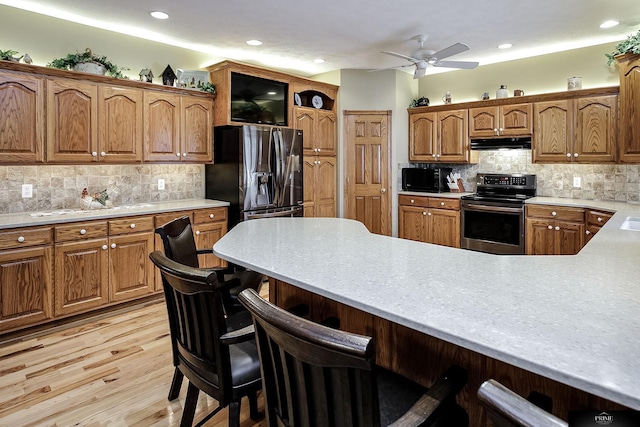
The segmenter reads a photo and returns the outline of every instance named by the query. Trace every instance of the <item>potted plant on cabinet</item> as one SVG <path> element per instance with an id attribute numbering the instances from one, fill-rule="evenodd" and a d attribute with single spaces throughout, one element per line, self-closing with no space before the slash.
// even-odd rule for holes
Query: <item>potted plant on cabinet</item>
<path id="1" fill-rule="evenodd" d="M 117 78 L 126 79 L 127 77 L 121 72 L 130 68 L 117 66 L 111 62 L 104 56 L 95 55 L 88 47 L 83 53 L 70 53 L 65 57 L 52 60 L 47 66 L 52 68 L 79 71 L 102 75 L 106 75 Z"/>
<path id="2" fill-rule="evenodd" d="M 613 52 L 604 55 L 608 58 L 607 64 L 611 65 L 615 60 L 616 62 L 621 55 L 631 54 L 632 55 L 636 55 L 640 54 L 640 30 L 635 34 L 629 35 L 626 40 L 622 41 L 615 47 Z"/>

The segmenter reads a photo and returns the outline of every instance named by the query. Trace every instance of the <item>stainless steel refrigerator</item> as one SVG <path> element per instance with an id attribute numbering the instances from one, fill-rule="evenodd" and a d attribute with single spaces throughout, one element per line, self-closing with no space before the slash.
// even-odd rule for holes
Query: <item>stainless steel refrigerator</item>
<path id="1" fill-rule="evenodd" d="M 241 126 L 220 126 L 214 128 L 214 163 L 205 167 L 206 180 L 205 185 L 206 198 L 226 201 L 230 202 L 229 213 L 229 229 L 242 220 L 279 216 L 303 216 L 303 135 L 301 130 L 270 126 L 243 125 Z"/>

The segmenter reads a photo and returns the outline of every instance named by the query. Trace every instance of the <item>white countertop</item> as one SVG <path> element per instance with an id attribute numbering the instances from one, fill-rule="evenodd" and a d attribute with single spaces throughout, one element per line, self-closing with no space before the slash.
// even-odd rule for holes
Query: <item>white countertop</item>
<path id="1" fill-rule="evenodd" d="M 372 234 L 358 221 L 332 218 L 280 218 L 253 220 L 240 223 L 214 245 L 214 252 L 220 257 L 321 295 L 444 340 L 633 408 L 640 411 L 640 232 L 620 230 L 620 225 L 627 216 L 639 215 L 640 207 L 623 204 L 627 209 L 616 214 L 578 255 L 570 256 L 541 256 L 493 255 Z"/>
<path id="2" fill-rule="evenodd" d="M 4 229 L 20 227 L 50 225 L 54 224 L 87 220 L 105 219 L 136 215 L 152 214 L 166 212 L 207 208 L 229 206 L 229 202 L 204 199 L 188 199 L 186 200 L 170 201 L 150 203 L 142 203 L 134 205 L 123 206 L 106 209 L 84 210 L 76 209 L 18 213 L 0 215 L 0 229 Z"/>

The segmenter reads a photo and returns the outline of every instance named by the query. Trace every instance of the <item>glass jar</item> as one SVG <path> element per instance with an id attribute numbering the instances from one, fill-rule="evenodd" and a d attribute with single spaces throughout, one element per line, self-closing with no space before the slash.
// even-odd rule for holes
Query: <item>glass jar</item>
<path id="1" fill-rule="evenodd" d="M 500 85 L 500 87 L 496 92 L 496 98 L 506 98 L 508 97 L 508 93 L 507 86 L 505 85 Z"/>

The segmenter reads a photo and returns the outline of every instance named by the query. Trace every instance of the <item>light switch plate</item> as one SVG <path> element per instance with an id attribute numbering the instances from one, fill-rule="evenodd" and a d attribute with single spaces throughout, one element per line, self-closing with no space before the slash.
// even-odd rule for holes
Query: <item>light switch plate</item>
<path id="1" fill-rule="evenodd" d="M 159 179 L 158 180 L 158 190 L 164 190 L 165 188 L 165 180 L 161 178 Z"/>
<path id="2" fill-rule="evenodd" d="M 574 177 L 573 180 L 573 187 L 576 188 L 580 188 L 581 186 L 581 177 Z"/>
<path id="3" fill-rule="evenodd" d="M 33 188 L 32 184 L 23 184 L 22 187 L 22 198 L 32 198 L 33 196 Z"/>

